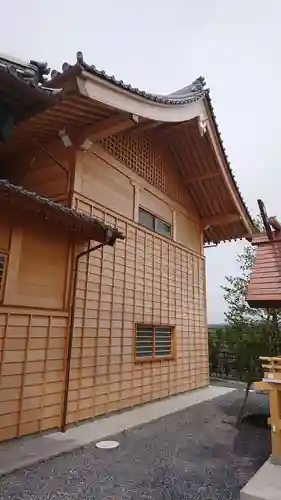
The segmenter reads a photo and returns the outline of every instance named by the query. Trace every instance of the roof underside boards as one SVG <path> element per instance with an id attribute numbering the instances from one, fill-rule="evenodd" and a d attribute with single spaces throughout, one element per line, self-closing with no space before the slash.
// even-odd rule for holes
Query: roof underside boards
<path id="1" fill-rule="evenodd" d="M 115 228 L 106 225 L 97 219 L 81 213 L 58 203 L 48 198 L 40 196 L 27 190 L 21 186 L 14 185 L 4 179 L 0 179 L 0 203 L 6 214 L 9 207 L 8 213 L 21 214 L 21 216 L 32 217 L 40 222 L 49 223 L 53 226 L 70 233 L 75 237 L 81 240 L 94 240 L 98 242 L 112 244 L 118 238 L 124 239 L 122 234 Z"/>
<path id="2" fill-rule="evenodd" d="M 254 264 L 247 292 L 246 299 L 250 306 L 256 308 L 281 308 L 281 241 L 270 242 L 264 238 L 259 239 L 263 241 L 258 244 Z"/>
<path id="3" fill-rule="evenodd" d="M 72 132 L 75 134 L 80 133 L 81 130 L 93 124 L 102 123 L 105 119 L 117 115 L 118 113 L 86 98 L 78 94 L 67 96 L 59 102 L 40 113 L 33 116 L 21 123 L 16 127 L 10 140 L 5 144 L 0 144 L 0 158 L 9 155 L 13 152 L 21 152 L 30 149 L 30 141 L 35 140 L 43 144 L 46 144 L 58 138 L 59 131 L 66 130 L 72 137 Z"/>
<path id="4" fill-rule="evenodd" d="M 201 135 L 196 121 L 193 126 L 186 124 L 182 124 L 180 128 L 173 127 L 169 133 L 165 134 L 165 139 L 176 158 L 187 188 L 196 206 L 199 215 L 201 219 L 206 221 L 206 226 L 211 226 L 204 233 L 205 242 L 217 242 L 234 238 L 240 238 L 246 234 L 245 224 L 242 220 L 233 200 L 229 193 L 229 189 L 225 182 L 216 157 L 213 152 L 210 139 L 208 133 Z M 243 212 L 244 206 L 240 200 L 241 208 L 241 212 Z M 231 176 L 227 173 L 229 177 L 229 182 L 231 182 Z M 218 223 L 213 224 L 216 218 Z"/>
<path id="5" fill-rule="evenodd" d="M 52 78 L 48 83 L 48 87 L 63 88 L 63 95 L 61 100 L 39 114 L 33 116 L 16 127 L 13 135 L 6 145 L 0 145 L 0 158 L 4 159 L 14 152 L 19 152 L 30 148 L 30 141 L 34 140 L 43 144 L 54 140 L 64 128 L 72 138 L 78 131 L 86 130 L 89 137 L 94 141 L 98 137 L 97 130 L 113 135 L 127 127 L 132 131 L 137 130 L 152 136 L 164 127 L 168 128 L 169 143 L 176 159 L 175 168 L 179 168 L 186 183 L 187 192 L 192 196 L 201 219 L 213 219 L 204 232 L 205 242 L 213 242 L 241 238 L 253 232 L 253 224 L 238 189 L 224 151 L 215 120 L 208 92 L 204 87 L 204 80 L 200 78 L 185 88 L 167 96 L 151 94 L 133 88 L 85 63 L 82 56 L 78 54 L 76 66 L 64 65 L 65 72 Z M 138 111 L 143 104 L 149 103 L 149 114 L 163 116 L 164 120 L 149 120 L 142 114 L 138 114 L 140 120 L 133 123 L 131 119 L 134 115 L 133 103 Z M 210 134 L 210 126 L 202 134 L 198 126 L 198 119 L 203 112 L 203 119 L 211 122 L 212 132 L 219 146 L 214 148 L 214 141 Z M 96 85 L 96 93 L 91 97 L 81 94 L 81 89 L 85 83 Z M 71 93 L 65 90 L 69 85 L 69 79 L 73 79 L 78 85 L 75 92 L 71 84 Z M 116 122 L 124 120 L 123 128 L 110 127 L 110 121 Z M 224 216 L 224 222 L 213 224 L 214 217 Z M 107 104 L 98 100 L 99 91 Z M 171 116 L 174 123 L 169 123 L 168 116 Z M 123 105 L 127 101 L 125 113 Z M 90 81 L 90 77 L 94 77 L 94 82 Z M 106 85 L 101 89 L 101 82 Z M 121 107 L 117 110 L 116 103 Z M 79 87 L 79 81 L 84 83 Z M 131 99 L 129 107 L 127 100 Z"/>

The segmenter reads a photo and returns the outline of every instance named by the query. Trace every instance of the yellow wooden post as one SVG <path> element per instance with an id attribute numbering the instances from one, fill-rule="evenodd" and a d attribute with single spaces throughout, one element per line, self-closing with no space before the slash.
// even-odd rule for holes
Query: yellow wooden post
<path id="1" fill-rule="evenodd" d="M 281 391 L 274 387 L 272 387 L 269 391 L 270 415 L 271 430 L 272 448 L 272 457 L 275 459 L 281 460 L 281 400 Z"/>
<path id="2" fill-rule="evenodd" d="M 266 363 L 262 365 L 264 371 L 264 380 L 255 383 L 255 388 L 268 391 L 270 410 L 270 417 L 267 422 L 271 425 L 272 456 L 272 458 L 281 463 L 281 357 L 260 357 L 261 361 Z"/>

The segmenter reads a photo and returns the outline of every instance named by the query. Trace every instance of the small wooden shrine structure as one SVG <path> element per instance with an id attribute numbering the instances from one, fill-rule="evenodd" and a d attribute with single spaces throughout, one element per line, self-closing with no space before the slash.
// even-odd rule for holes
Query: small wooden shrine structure
<path id="1" fill-rule="evenodd" d="M 246 298 L 247 301 L 252 308 L 277 309 L 281 308 L 281 225 L 275 217 L 268 217 L 262 200 L 258 200 L 259 207 L 265 230 L 265 233 L 257 233 L 251 238 L 252 244 L 257 246 L 255 260 Z M 264 374 L 263 380 L 255 384 L 256 388 L 268 391 L 269 396 L 270 412 L 269 423 L 271 427 L 272 451 L 272 458 L 275 463 L 281 464 L 281 356 L 279 357 L 261 357 Z"/>

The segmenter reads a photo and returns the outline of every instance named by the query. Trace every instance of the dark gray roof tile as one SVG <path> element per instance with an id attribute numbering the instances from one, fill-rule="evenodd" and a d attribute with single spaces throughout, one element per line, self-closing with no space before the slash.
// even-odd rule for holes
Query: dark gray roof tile
<path id="1" fill-rule="evenodd" d="M 113 242 L 118 238 L 123 239 L 123 235 L 116 228 L 108 226 L 98 219 L 79 212 L 67 206 L 61 204 L 49 198 L 41 196 L 34 192 L 32 192 L 21 186 L 13 184 L 5 179 L 0 179 L 0 200 L 17 206 L 28 206 L 32 213 L 38 214 L 46 220 L 52 221 L 57 220 L 64 224 L 66 229 L 72 232 L 80 233 L 89 239 L 95 239 L 95 234 L 105 238 L 109 235 Z"/>
<path id="2" fill-rule="evenodd" d="M 22 83 L 41 92 L 50 96 L 54 96 L 61 93 L 61 89 L 49 88 L 47 83 L 48 81 L 48 76 L 50 72 L 47 63 L 38 62 L 33 60 L 28 63 L 25 63 L 14 58 L 4 55 L 0 54 L 0 74 L 2 72 L 7 74 L 16 79 L 17 81 Z"/>
<path id="3" fill-rule="evenodd" d="M 203 77 L 198 78 L 188 86 L 176 92 L 167 95 L 153 94 L 138 88 L 134 88 L 130 84 L 126 84 L 121 80 L 117 80 L 114 75 L 109 75 L 103 70 L 96 69 L 96 66 L 87 64 L 84 60 L 82 52 L 77 52 L 77 60 L 76 65 L 82 69 L 112 84 L 139 96 L 158 103 L 170 105 L 182 105 L 202 99 L 206 95 L 208 94 L 208 89 L 205 88 L 205 81 Z M 67 63 L 63 63 L 62 68 L 62 73 L 65 73 L 71 66 Z M 58 72 L 52 72 L 52 78 L 56 78 Z"/>

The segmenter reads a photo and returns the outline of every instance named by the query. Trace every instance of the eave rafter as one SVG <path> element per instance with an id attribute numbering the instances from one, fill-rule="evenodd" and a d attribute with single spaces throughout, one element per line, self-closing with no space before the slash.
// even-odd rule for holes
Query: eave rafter
<path id="1" fill-rule="evenodd" d="M 200 215 L 200 211 L 198 206 L 197 201 L 193 194 L 192 190 L 190 188 L 192 183 L 188 183 L 187 179 L 186 178 L 186 173 L 184 165 L 176 150 L 169 141 L 167 144 L 170 152 L 173 158 L 176 162 L 178 166 L 183 181 L 194 204 L 194 205 L 198 212 L 199 217 Z"/>
<path id="2" fill-rule="evenodd" d="M 103 120 L 95 122 L 93 124 L 86 127 L 81 131 L 75 130 L 70 129 L 66 131 L 71 138 L 76 147 L 82 147 L 86 140 L 94 141 L 101 140 L 111 135 L 114 135 L 123 132 L 127 131 L 136 127 L 139 122 L 139 117 L 135 115 L 120 112 Z"/>
<path id="3" fill-rule="evenodd" d="M 241 218 L 239 214 L 235 213 L 230 213 L 228 214 L 214 216 L 202 219 L 200 223 L 203 230 L 208 226 L 213 227 L 226 225 L 235 222 L 239 221 Z"/>
<path id="4" fill-rule="evenodd" d="M 189 129 L 194 128 L 194 126 L 198 127 L 198 130 L 202 136 L 202 124 L 205 123 L 206 117 L 202 107 L 200 110 L 198 108 L 198 114 L 193 116 L 189 119 L 175 123 L 159 123 L 159 126 L 153 134 L 155 139 L 162 139 L 166 138 L 170 134 L 174 132 L 180 131 L 184 127 L 185 130 Z"/>
<path id="5" fill-rule="evenodd" d="M 234 238 L 242 233 L 247 231 L 242 217 L 243 212 L 237 199 L 238 205 L 234 203 L 234 199 L 235 193 L 230 191 L 231 182 L 229 178 L 227 185 L 218 156 L 219 150 L 215 151 L 210 142 L 210 138 L 207 129 L 203 133 L 194 119 L 189 124 L 185 123 L 181 124 L 182 130 L 186 131 L 184 136 L 182 133 L 178 123 L 177 127 L 174 123 L 170 128 L 171 134 L 169 138 L 167 125 L 165 125 L 165 131 L 163 136 L 161 128 L 152 134 L 153 139 L 160 144 L 165 136 L 165 142 L 171 152 L 181 174 L 183 182 L 194 203 L 200 222 L 200 226 L 204 234 L 205 241 L 224 241 L 229 239 L 229 233 Z M 225 203 L 227 191 L 228 193 L 227 202 Z M 181 140 L 177 132 L 182 136 Z"/>
<path id="6" fill-rule="evenodd" d="M 240 218 L 245 228 L 245 232 L 250 230 L 249 223 L 246 216 L 245 216 L 243 208 L 240 203 L 238 199 L 236 190 L 232 184 L 223 159 L 223 155 L 212 127 L 210 120 L 206 120 L 206 135 L 211 149 L 215 155 L 217 159 L 219 165 L 222 178 L 224 182 L 227 187 L 232 199 L 234 205 L 236 209 L 238 214 L 240 214 Z"/>
<path id="7" fill-rule="evenodd" d="M 187 176 L 185 180 L 186 184 L 192 184 L 192 183 L 215 178 L 221 175 L 220 172 L 212 172 L 208 173 L 196 176 L 189 177 Z"/>

